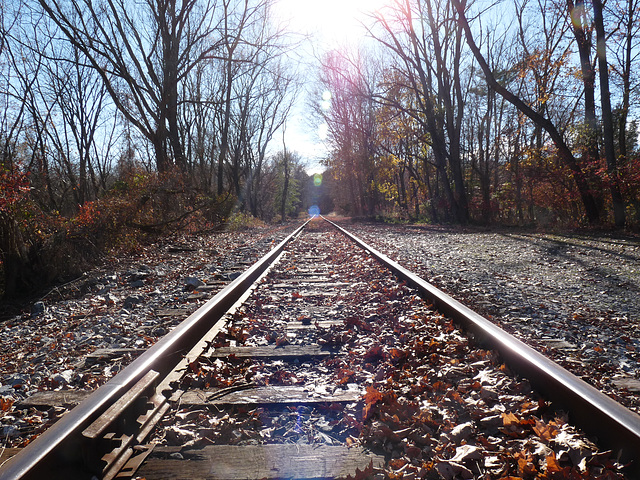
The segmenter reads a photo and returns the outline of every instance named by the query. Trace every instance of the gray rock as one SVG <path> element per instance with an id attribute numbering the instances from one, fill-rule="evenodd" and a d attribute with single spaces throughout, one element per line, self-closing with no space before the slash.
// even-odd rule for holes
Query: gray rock
<path id="1" fill-rule="evenodd" d="M 40 301 L 34 303 L 31 309 L 31 317 L 36 317 L 44 313 L 46 309 L 44 302 Z"/>
<path id="2" fill-rule="evenodd" d="M 74 371 L 72 370 L 65 370 L 65 371 L 58 373 L 57 373 L 51 378 L 52 382 L 53 382 L 59 385 L 66 385 L 70 384 L 72 380 L 74 375 Z"/>
<path id="3" fill-rule="evenodd" d="M 15 427 L 11 425 L 6 425 L 8 426 L 4 426 L 0 427 L 0 436 L 1 438 L 5 438 L 9 437 L 10 438 L 17 437 L 19 434 L 19 430 Z"/>
<path id="4" fill-rule="evenodd" d="M 124 301 L 123 306 L 125 309 L 130 310 L 136 305 L 140 304 L 143 300 L 141 296 L 140 296 L 134 295 L 136 296 L 130 296 L 126 297 Z"/>
<path id="5" fill-rule="evenodd" d="M 8 385 L 3 385 L 1 386 L 0 387 L 0 396 L 6 396 L 11 397 L 14 392 L 14 388 L 12 386 Z"/>
<path id="6" fill-rule="evenodd" d="M 195 277 L 189 277 L 187 278 L 186 278 L 184 283 L 186 291 L 190 291 L 194 290 L 199 287 L 204 285 L 204 283 L 197 278 Z"/>
<path id="7" fill-rule="evenodd" d="M 10 385 L 14 388 L 15 388 L 21 385 L 25 385 L 26 383 L 30 381 L 30 376 L 25 374 L 12 374 L 14 375 L 10 375 L 6 380 L 6 383 Z"/>
<path id="8" fill-rule="evenodd" d="M 127 272 L 127 274 L 129 282 L 133 282 L 146 279 L 150 274 L 150 273 L 147 266 L 147 269 L 141 268 L 137 270 L 131 270 Z"/>

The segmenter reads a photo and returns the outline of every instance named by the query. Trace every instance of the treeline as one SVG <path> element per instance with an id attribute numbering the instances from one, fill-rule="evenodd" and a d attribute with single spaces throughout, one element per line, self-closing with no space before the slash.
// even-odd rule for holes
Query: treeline
<path id="1" fill-rule="evenodd" d="M 51 280 L 73 276 L 109 248 L 134 249 L 142 236 L 187 228 L 203 230 L 219 227 L 230 219 L 247 221 L 250 216 L 272 221 L 298 213 L 304 188 L 310 180 L 299 157 L 274 136 L 283 126 L 302 83 L 288 55 L 298 41 L 271 18 L 274 0 L 18 0 L 0 4 L 0 249 L 4 282 L 0 286 L 6 298 L 27 293 Z"/>
<path id="2" fill-rule="evenodd" d="M 328 128 L 331 153 L 327 163 L 339 187 L 335 204 L 354 215 L 386 214 L 435 222 L 529 224 L 552 223 L 568 226 L 592 225 L 636 228 L 640 227 L 640 157 L 637 120 L 638 88 L 639 0 L 611 0 L 603 6 L 600 0 L 510 0 L 493 5 L 462 0 L 398 0 L 372 16 L 369 31 L 373 43 L 357 52 L 332 52 L 324 57 L 319 83 L 326 100 L 316 110 Z"/>

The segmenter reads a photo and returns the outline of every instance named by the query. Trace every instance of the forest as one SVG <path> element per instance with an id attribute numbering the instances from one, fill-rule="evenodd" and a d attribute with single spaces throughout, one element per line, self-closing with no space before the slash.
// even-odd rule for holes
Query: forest
<path id="1" fill-rule="evenodd" d="M 604 226 L 637 228 L 640 222 L 640 163 L 638 159 L 638 128 L 634 108 L 638 99 L 638 1 L 612 0 L 606 3 L 565 0 L 506 0 L 493 4 L 455 0 L 399 0 L 388 9 L 373 15 L 369 33 L 375 48 L 346 53 L 332 52 L 324 58 L 319 82 L 331 95 L 331 101 L 317 109 L 327 126 L 333 152 L 326 163 L 341 186 L 335 203 L 355 215 L 398 214 L 407 219 L 439 222 L 523 225 Z"/>
<path id="2" fill-rule="evenodd" d="M 295 52 L 314 38 L 290 31 L 274 12 L 278 0 L 11 0 L 0 4 L 0 249 L 4 298 L 27 294 L 47 283 L 73 277 L 105 253 L 134 251 L 147 237 L 178 232 L 205 232 L 297 217 L 315 204 L 322 213 L 333 211 L 351 216 L 431 223 L 622 229 L 637 230 L 640 226 L 640 155 L 636 114 L 640 0 L 504 0 L 494 3 L 460 0 L 389 0 L 385 7 L 368 14 L 363 24 L 367 34 L 360 45 L 318 52 L 303 69 Z M 303 100 L 315 125 L 327 133 L 323 175 L 307 173 L 307 159 L 287 147 L 285 131 L 293 109 Z"/>

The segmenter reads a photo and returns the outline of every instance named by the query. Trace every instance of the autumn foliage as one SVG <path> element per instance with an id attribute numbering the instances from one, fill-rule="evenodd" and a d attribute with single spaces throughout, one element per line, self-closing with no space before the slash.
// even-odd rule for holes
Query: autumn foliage
<path id="1" fill-rule="evenodd" d="M 26 295 L 55 281 L 62 281 L 78 276 L 106 254 L 131 252 L 139 248 L 150 238 L 180 230 L 191 231 L 214 228 L 224 221 L 232 205 L 232 198 L 219 200 L 201 195 L 191 188 L 179 172 L 169 172 L 162 174 L 131 171 L 116 181 L 105 195 L 98 199 L 79 205 L 74 213 L 64 215 L 41 206 L 27 175 L 16 169 L 10 171 L 5 169 L 0 172 L 0 243 L 5 298 Z"/>
<path id="2" fill-rule="evenodd" d="M 631 88 L 628 70 L 635 60 L 605 69 L 590 59 L 595 53 L 593 26 L 584 5 L 572 11 L 572 4 L 512 2 L 500 6 L 498 16 L 507 15 L 515 20 L 495 39 L 495 30 L 480 19 L 489 14 L 466 2 L 427 2 L 410 0 L 373 14 L 371 34 L 380 50 L 336 51 L 326 55 L 318 79 L 332 100 L 318 109 L 318 117 L 327 125 L 330 153 L 326 162 L 335 181 L 338 207 L 351 214 L 438 223 L 469 223 L 536 226 L 640 228 L 638 128 L 629 103 Z M 624 14 L 609 14 L 607 29 L 621 33 L 606 40 L 608 59 L 623 58 L 622 46 L 638 29 L 621 32 L 613 17 L 630 26 L 638 23 L 632 8 Z M 596 109 L 596 69 L 611 73 L 613 86 Z M 621 104 L 611 111 L 604 108 L 605 100 Z M 616 1 L 609 9 L 621 8 Z"/>

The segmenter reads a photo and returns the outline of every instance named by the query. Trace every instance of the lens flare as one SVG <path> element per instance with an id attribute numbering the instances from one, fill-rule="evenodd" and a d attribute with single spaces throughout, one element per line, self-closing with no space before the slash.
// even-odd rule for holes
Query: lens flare
<path id="1" fill-rule="evenodd" d="M 316 173 L 313 178 L 313 182 L 316 187 L 319 187 L 322 183 L 322 174 L 318 173 Z"/>
<path id="2" fill-rule="evenodd" d="M 328 111 L 331 107 L 331 103 L 332 95 L 330 91 L 329 90 L 325 90 L 322 94 L 322 100 L 320 104 L 322 109 L 326 111 L 327 109 Z"/>
<path id="3" fill-rule="evenodd" d="M 308 210 L 309 215 L 313 217 L 313 216 L 317 216 L 320 215 L 320 208 L 316 205 L 312 205 Z"/>

